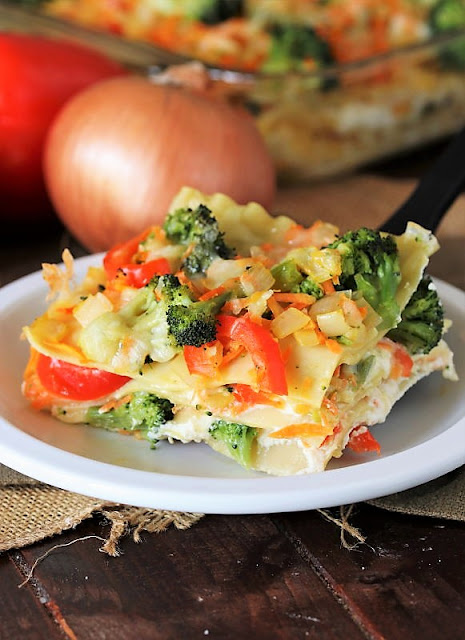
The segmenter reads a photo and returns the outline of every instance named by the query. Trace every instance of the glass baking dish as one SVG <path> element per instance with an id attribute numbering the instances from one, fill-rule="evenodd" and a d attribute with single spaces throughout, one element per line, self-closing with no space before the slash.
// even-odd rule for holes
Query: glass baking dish
<path id="1" fill-rule="evenodd" d="M 465 27 L 359 61 L 342 64 L 329 64 L 314 70 L 293 69 L 283 72 L 237 70 L 208 64 L 204 67 L 215 94 L 242 103 L 250 109 L 273 157 L 281 181 L 310 182 L 338 176 L 451 135 L 465 124 Z M 123 62 L 135 70 L 153 78 L 168 66 L 193 61 L 190 57 L 150 43 L 127 39 L 44 14 L 41 10 L 28 10 L 0 2 L 0 29 L 14 29 L 79 40 L 99 49 Z"/>

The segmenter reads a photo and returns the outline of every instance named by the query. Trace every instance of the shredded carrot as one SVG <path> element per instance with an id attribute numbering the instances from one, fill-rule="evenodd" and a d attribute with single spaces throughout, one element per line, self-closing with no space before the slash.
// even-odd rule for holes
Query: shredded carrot
<path id="1" fill-rule="evenodd" d="M 302 437 L 325 436 L 331 435 L 333 432 L 333 428 L 317 423 L 298 423 L 289 425 L 271 433 L 269 437 L 278 439 L 287 438 Z"/>
<path id="2" fill-rule="evenodd" d="M 280 315 L 283 311 L 283 309 L 279 303 L 275 298 L 275 294 L 269 298 L 267 302 L 268 306 L 272 313 L 274 317 L 276 317 Z"/>
<path id="3" fill-rule="evenodd" d="M 220 367 L 223 367 L 231 362 L 237 358 L 245 351 L 245 347 L 236 342 L 232 342 L 227 352 L 223 356 Z"/>
<path id="4" fill-rule="evenodd" d="M 321 444 L 320 447 L 323 447 L 328 444 L 334 439 L 335 435 L 336 435 L 342 431 L 342 427 L 340 423 L 338 423 L 334 428 L 332 434 L 328 435 Z"/>
<path id="5" fill-rule="evenodd" d="M 132 394 L 128 394 L 118 399 L 111 399 L 106 403 L 99 408 L 98 413 L 105 413 L 111 410 L 128 403 L 132 399 Z"/>
<path id="6" fill-rule="evenodd" d="M 74 306 L 70 306 L 72 307 L 58 307 L 53 310 L 55 314 L 56 313 L 59 313 L 67 315 L 72 314 L 74 309 Z"/>
<path id="7" fill-rule="evenodd" d="M 296 224 L 292 225 L 285 233 L 284 239 L 286 243 L 290 243 L 295 237 L 300 232 L 305 228 L 301 225 L 296 223 Z"/>
<path id="8" fill-rule="evenodd" d="M 329 339 L 325 339 L 325 344 L 330 351 L 334 353 L 341 353 L 342 351 L 342 346 L 336 340 L 328 338 Z"/>
<path id="9" fill-rule="evenodd" d="M 325 343 L 329 340 L 326 337 L 316 324 L 315 325 L 313 328 L 314 333 L 315 332 L 317 337 L 320 344 L 327 344 Z"/>
<path id="10" fill-rule="evenodd" d="M 314 296 L 308 294 L 302 293 L 297 293 L 277 292 L 273 294 L 273 298 L 278 302 L 290 303 L 297 304 L 304 304 L 305 306 L 309 306 L 315 303 L 316 299 Z"/>
<path id="11" fill-rule="evenodd" d="M 198 298 L 200 291 L 194 284 L 186 275 L 182 270 L 179 270 L 175 275 L 178 279 L 181 284 L 187 286 L 196 299 L 197 298 Z"/>
<path id="12" fill-rule="evenodd" d="M 339 415 L 338 414 L 338 410 L 337 406 L 335 402 L 332 398 L 326 397 L 323 400 L 323 405 L 328 411 L 330 413 L 335 416 Z"/>
<path id="13" fill-rule="evenodd" d="M 208 291 L 199 297 L 200 302 L 201 301 L 205 301 L 217 296 L 221 294 L 225 291 L 225 287 L 224 286 L 220 286 L 216 288 L 209 291 Z"/>
<path id="14" fill-rule="evenodd" d="M 335 288 L 333 283 L 331 279 L 325 281 L 321 283 L 321 285 L 325 294 L 325 295 L 329 295 L 333 293 L 335 293 Z"/>
<path id="15" fill-rule="evenodd" d="M 396 346 L 395 343 L 390 340 L 386 338 L 384 338 L 379 341 L 377 345 L 378 347 L 389 351 L 392 352 L 394 351 Z"/>
<path id="16" fill-rule="evenodd" d="M 179 270 L 175 275 L 178 279 L 180 283 L 186 285 L 190 284 L 190 280 L 189 280 L 184 272 L 185 271 Z"/>
<path id="17" fill-rule="evenodd" d="M 286 308 L 295 308 L 299 310 L 302 310 L 308 308 L 308 304 L 306 303 L 300 302 L 302 303 L 293 303 L 287 306 L 289 307 Z"/>
<path id="18" fill-rule="evenodd" d="M 358 307 L 358 309 L 363 319 L 364 318 L 365 318 L 368 312 L 368 311 L 367 307 L 361 306 L 363 307 Z"/>

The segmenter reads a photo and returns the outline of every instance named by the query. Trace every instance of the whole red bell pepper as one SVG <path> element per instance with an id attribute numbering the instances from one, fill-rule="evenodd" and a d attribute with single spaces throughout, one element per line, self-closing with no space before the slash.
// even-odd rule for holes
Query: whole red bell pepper
<path id="1" fill-rule="evenodd" d="M 42 153 L 45 136 L 54 117 L 64 103 L 74 94 L 95 82 L 128 72 L 118 63 L 90 48 L 70 42 L 25 34 L 2 32 L 0 37 L 0 219 L 4 222 L 15 222 L 41 220 L 46 215 L 51 216 L 52 208 L 47 196 L 42 173 Z"/>

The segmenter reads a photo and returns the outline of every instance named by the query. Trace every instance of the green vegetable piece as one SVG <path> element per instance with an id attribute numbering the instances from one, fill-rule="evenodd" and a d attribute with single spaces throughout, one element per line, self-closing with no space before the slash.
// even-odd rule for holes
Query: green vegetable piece
<path id="1" fill-rule="evenodd" d="M 209 430 L 210 435 L 215 439 L 220 440 L 225 444 L 234 459 L 245 468 L 250 468 L 252 461 L 252 452 L 255 439 L 258 433 L 258 429 L 241 424 L 230 422 L 220 419 L 214 422 Z"/>
<path id="2" fill-rule="evenodd" d="M 216 24 L 232 18 L 242 16 L 244 12 L 244 0 L 204 0 L 204 7 L 199 15 L 199 19 L 206 24 Z"/>
<path id="3" fill-rule="evenodd" d="M 424 276 L 402 314 L 400 323 L 387 334 L 389 338 L 404 345 L 411 354 L 428 353 L 438 344 L 442 336 L 444 328 L 444 314 L 442 305 L 436 289 L 430 277 Z"/>
<path id="4" fill-rule="evenodd" d="M 321 38 L 311 26 L 292 24 L 281 24 L 275 23 L 268 28 L 272 39 L 271 51 L 263 69 L 269 72 L 283 72 L 292 69 L 297 70 L 302 69 L 302 63 L 310 59 L 315 61 L 318 66 L 326 66 L 334 60 L 328 43 Z"/>
<path id="5" fill-rule="evenodd" d="M 142 433 L 146 439 L 152 441 L 156 440 L 156 433 L 160 426 L 173 419 L 173 404 L 168 400 L 157 396 L 151 393 L 141 391 L 133 393 L 127 402 L 102 413 L 99 406 L 90 407 L 87 411 L 85 421 L 93 426 L 111 430 L 138 431 Z"/>
<path id="6" fill-rule="evenodd" d="M 433 33 L 438 34 L 449 32 L 465 30 L 465 5 L 462 0 L 441 0 L 432 8 L 429 20 Z M 465 35 L 453 42 L 441 47 L 439 55 L 441 61 L 446 68 L 465 69 Z"/>
<path id="7" fill-rule="evenodd" d="M 193 301 L 188 286 L 181 285 L 177 277 L 172 275 L 159 277 L 157 291 L 161 296 L 161 303 L 166 310 L 166 316 L 169 332 L 178 348 L 186 345 L 199 347 L 206 343 L 213 341 L 216 337 L 216 316 L 230 295 L 229 290 L 206 301 Z"/>
<path id="8" fill-rule="evenodd" d="M 304 293 L 315 296 L 318 299 L 323 297 L 324 293 L 322 289 L 311 277 L 307 277 L 302 274 L 294 260 L 288 259 L 272 267 L 271 272 L 275 280 L 274 289 L 284 292 L 300 293 Z"/>
<path id="9" fill-rule="evenodd" d="M 373 365 L 375 360 L 375 355 L 370 355 L 365 358 L 356 364 L 356 375 L 358 387 L 364 384 Z"/>
<path id="10" fill-rule="evenodd" d="M 224 243 L 224 234 L 219 230 L 218 223 L 209 208 L 201 204 L 195 210 L 188 208 L 180 209 L 168 214 L 164 224 L 164 229 L 167 237 L 171 242 L 189 247 L 189 252 L 182 265 L 182 269 L 190 278 L 199 275 L 204 275 L 212 261 L 216 258 L 227 259 L 233 257 L 234 251 Z"/>
<path id="11" fill-rule="evenodd" d="M 228 291 L 206 301 L 193 302 L 190 306 L 178 305 L 174 305 L 167 308 L 167 319 L 170 331 L 178 346 L 183 346 L 187 345 L 199 347 L 206 343 L 211 342 L 216 339 L 216 316 L 230 295 Z"/>
<path id="12" fill-rule="evenodd" d="M 342 257 L 342 273 L 340 277 L 340 284 L 335 287 L 339 290 L 349 289 L 359 292 L 383 319 L 378 329 L 389 329 L 396 325 L 399 319 L 400 311 L 395 297 L 401 278 L 397 246 L 392 236 L 382 235 L 376 231 L 365 228 L 348 232 L 328 246 L 338 250 Z"/>
<path id="13" fill-rule="evenodd" d="M 304 277 L 298 268 L 294 260 L 286 260 L 272 267 L 271 271 L 272 275 L 275 279 L 274 289 L 284 292 L 289 292 L 300 285 Z"/>
<path id="14" fill-rule="evenodd" d="M 305 293 L 313 296 L 317 299 L 324 297 L 324 292 L 321 286 L 316 282 L 309 276 L 302 281 L 297 289 L 292 289 L 292 292 L 296 292 Z"/>

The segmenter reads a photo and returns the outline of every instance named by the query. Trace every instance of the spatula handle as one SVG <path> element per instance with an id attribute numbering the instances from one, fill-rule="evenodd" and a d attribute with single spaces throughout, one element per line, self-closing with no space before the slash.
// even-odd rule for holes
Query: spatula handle
<path id="1" fill-rule="evenodd" d="M 434 232 L 435 232 L 442 218 L 465 186 L 465 128 L 457 134 L 421 180 L 411 195 L 397 211 L 379 227 L 379 230 L 397 234 L 404 233 L 407 221 L 413 221 Z"/>

